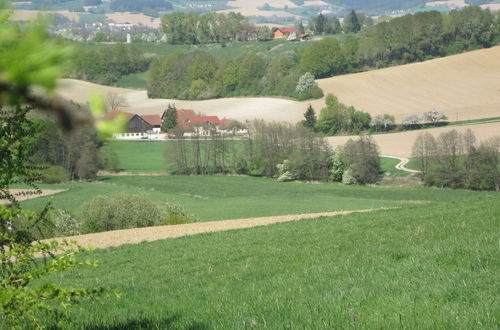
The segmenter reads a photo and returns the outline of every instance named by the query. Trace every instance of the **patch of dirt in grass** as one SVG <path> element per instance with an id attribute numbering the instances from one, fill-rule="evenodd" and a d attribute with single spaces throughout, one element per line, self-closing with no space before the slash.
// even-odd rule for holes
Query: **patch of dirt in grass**
<path id="1" fill-rule="evenodd" d="M 67 191 L 65 190 L 51 190 L 53 189 L 42 190 L 41 193 L 37 194 L 35 190 L 29 189 L 10 189 L 9 192 L 16 197 L 17 201 L 21 201 L 42 197 L 53 195 L 62 192 Z M 0 205 L 6 205 L 10 203 L 8 200 L 1 200 L 0 198 Z"/>
<path id="2" fill-rule="evenodd" d="M 289 215 L 243 219 L 216 221 L 164 226 L 150 227 L 89 234 L 77 236 L 67 237 L 64 239 L 74 241 L 81 246 L 96 248 L 103 248 L 119 246 L 125 244 L 137 244 L 142 242 L 146 242 L 199 234 L 248 228 L 273 224 L 321 217 L 345 215 L 357 212 L 369 212 L 381 209 L 367 209 L 365 210 L 327 212 L 317 213 Z M 61 240 L 64 238 L 60 238 L 56 240 Z"/>

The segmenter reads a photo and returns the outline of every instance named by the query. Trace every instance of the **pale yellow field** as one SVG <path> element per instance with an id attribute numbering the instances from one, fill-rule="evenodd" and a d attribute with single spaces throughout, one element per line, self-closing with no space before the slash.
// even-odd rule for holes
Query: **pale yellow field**
<path id="1" fill-rule="evenodd" d="M 372 136 L 380 148 L 381 154 L 386 155 L 405 157 L 410 157 L 412 147 L 418 135 L 424 132 L 428 132 L 436 137 L 440 134 L 455 129 L 460 132 L 470 129 L 475 135 L 478 142 L 487 140 L 493 137 L 500 136 L 500 122 L 493 123 L 488 123 L 473 125 L 447 127 L 443 127 L 424 130 L 420 130 L 397 133 L 374 135 Z M 356 136 L 339 136 L 335 137 L 328 137 L 327 140 L 334 148 L 345 143 L 351 138 L 356 139 Z"/>
<path id="2" fill-rule="evenodd" d="M 47 11 L 27 10 L 16 10 L 13 15 L 12 18 L 13 20 L 24 21 L 28 21 L 33 20 L 37 18 L 39 14 L 43 15 L 58 14 L 65 16 L 70 19 L 76 21 L 80 20 L 79 19 L 79 14 L 75 12 L 71 12 L 66 10 L 56 11 Z"/>
<path id="3" fill-rule="evenodd" d="M 396 116 L 398 121 L 411 114 L 420 114 L 434 108 L 443 111 L 452 121 L 473 119 L 500 116 L 500 47 L 491 48 L 433 60 L 425 62 L 393 67 L 385 69 L 318 80 L 320 86 L 326 93 L 333 93 L 345 104 L 352 105 L 373 115 L 388 113 Z"/>
<path id="4" fill-rule="evenodd" d="M 258 9 L 263 7 L 265 4 L 269 4 L 271 7 L 278 8 L 285 8 L 286 5 L 289 8 L 293 8 L 298 7 L 294 3 L 288 0 L 236 0 L 232 1 L 228 1 L 227 4 L 231 9 L 224 10 L 218 11 L 219 13 L 238 12 L 246 16 L 264 16 L 293 17 L 299 17 L 284 11 L 273 10 L 271 11 Z"/>
<path id="5" fill-rule="evenodd" d="M 137 14 L 126 12 L 121 12 L 119 13 L 105 14 L 108 18 L 116 21 L 121 23 L 128 22 L 137 25 L 141 24 L 153 28 L 160 28 L 160 18 L 154 18 L 147 16 L 143 14 Z"/>

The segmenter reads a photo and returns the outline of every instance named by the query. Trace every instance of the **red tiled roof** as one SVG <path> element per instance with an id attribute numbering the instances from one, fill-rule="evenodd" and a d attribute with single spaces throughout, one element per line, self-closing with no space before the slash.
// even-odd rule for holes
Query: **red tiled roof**
<path id="1" fill-rule="evenodd" d="M 191 118 L 196 116 L 194 110 L 182 109 L 178 109 L 177 112 L 177 120 L 180 121 L 185 121 L 190 119 Z"/>
<path id="2" fill-rule="evenodd" d="M 295 29 L 288 27 L 281 27 L 276 30 L 278 30 L 285 34 L 290 34 L 295 32 Z"/>
<path id="3" fill-rule="evenodd" d="M 162 125 L 162 121 L 160 116 L 158 115 L 140 115 L 141 118 L 149 124 L 153 126 L 160 126 Z"/>
<path id="4" fill-rule="evenodd" d="M 216 125 L 220 123 L 220 119 L 216 116 L 196 116 L 189 119 L 191 123 L 199 124 L 203 124 L 207 122 L 209 122 Z"/>
<path id="5" fill-rule="evenodd" d="M 233 120 L 226 118 L 224 118 L 220 120 L 220 124 L 221 128 L 227 128 L 228 125 L 232 122 L 233 122 Z"/>
<path id="6" fill-rule="evenodd" d="M 111 120 L 115 119 L 118 115 L 122 114 L 122 115 L 126 116 L 127 119 L 131 119 L 136 114 L 121 111 L 119 110 L 111 110 L 111 111 L 105 114 L 103 118 L 106 120 Z"/>

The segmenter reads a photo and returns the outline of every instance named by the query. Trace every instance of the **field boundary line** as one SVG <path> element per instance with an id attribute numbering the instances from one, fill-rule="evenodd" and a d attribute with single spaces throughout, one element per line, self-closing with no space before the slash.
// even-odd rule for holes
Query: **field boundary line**
<path id="1" fill-rule="evenodd" d="M 369 209 L 301 214 L 264 217 L 204 222 L 199 222 L 186 224 L 163 226 L 149 227 L 111 231 L 59 238 L 55 238 L 56 241 L 74 241 L 80 246 L 100 249 L 128 244 L 136 244 L 144 242 L 149 242 L 171 238 L 175 238 L 200 234 L 249 228 L 299 220 L 352 214 L 353 213 L 364 213 L 382 210 L 387 210 L 392 208 L 377 208 L 375 209 Z M 43 242 L 48 242 L 54 239 L 48 239 Z"/>

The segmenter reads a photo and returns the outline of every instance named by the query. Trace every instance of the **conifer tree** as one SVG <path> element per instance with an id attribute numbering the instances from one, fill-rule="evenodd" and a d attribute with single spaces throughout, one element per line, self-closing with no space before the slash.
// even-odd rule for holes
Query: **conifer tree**
<path id="1" fill-rule="evenodd" d="M 310 129 L 315 129 L 317 120 L 315 112 L 311 104 L 310 103 L 305 113 L 304 114 L 305 119 L 303 122 L 303 126 Z"/>
<path id="2" fill-rule="evenodd" d="M 346 17 L 343 23 L 343 29 L 345 33 L 355 33 L 359 32 L 361 28 L 356 12 L 353 9 L 350 14 Z"/>
<path id="3" fill-rule="evenodd" d="M 170 104 L 169 103 L 166 113 L 162 126 L 163 131 L 167 132 L 168 131 L 176 127 L 177 125 L 177 110 L 175 106 Z"/>

